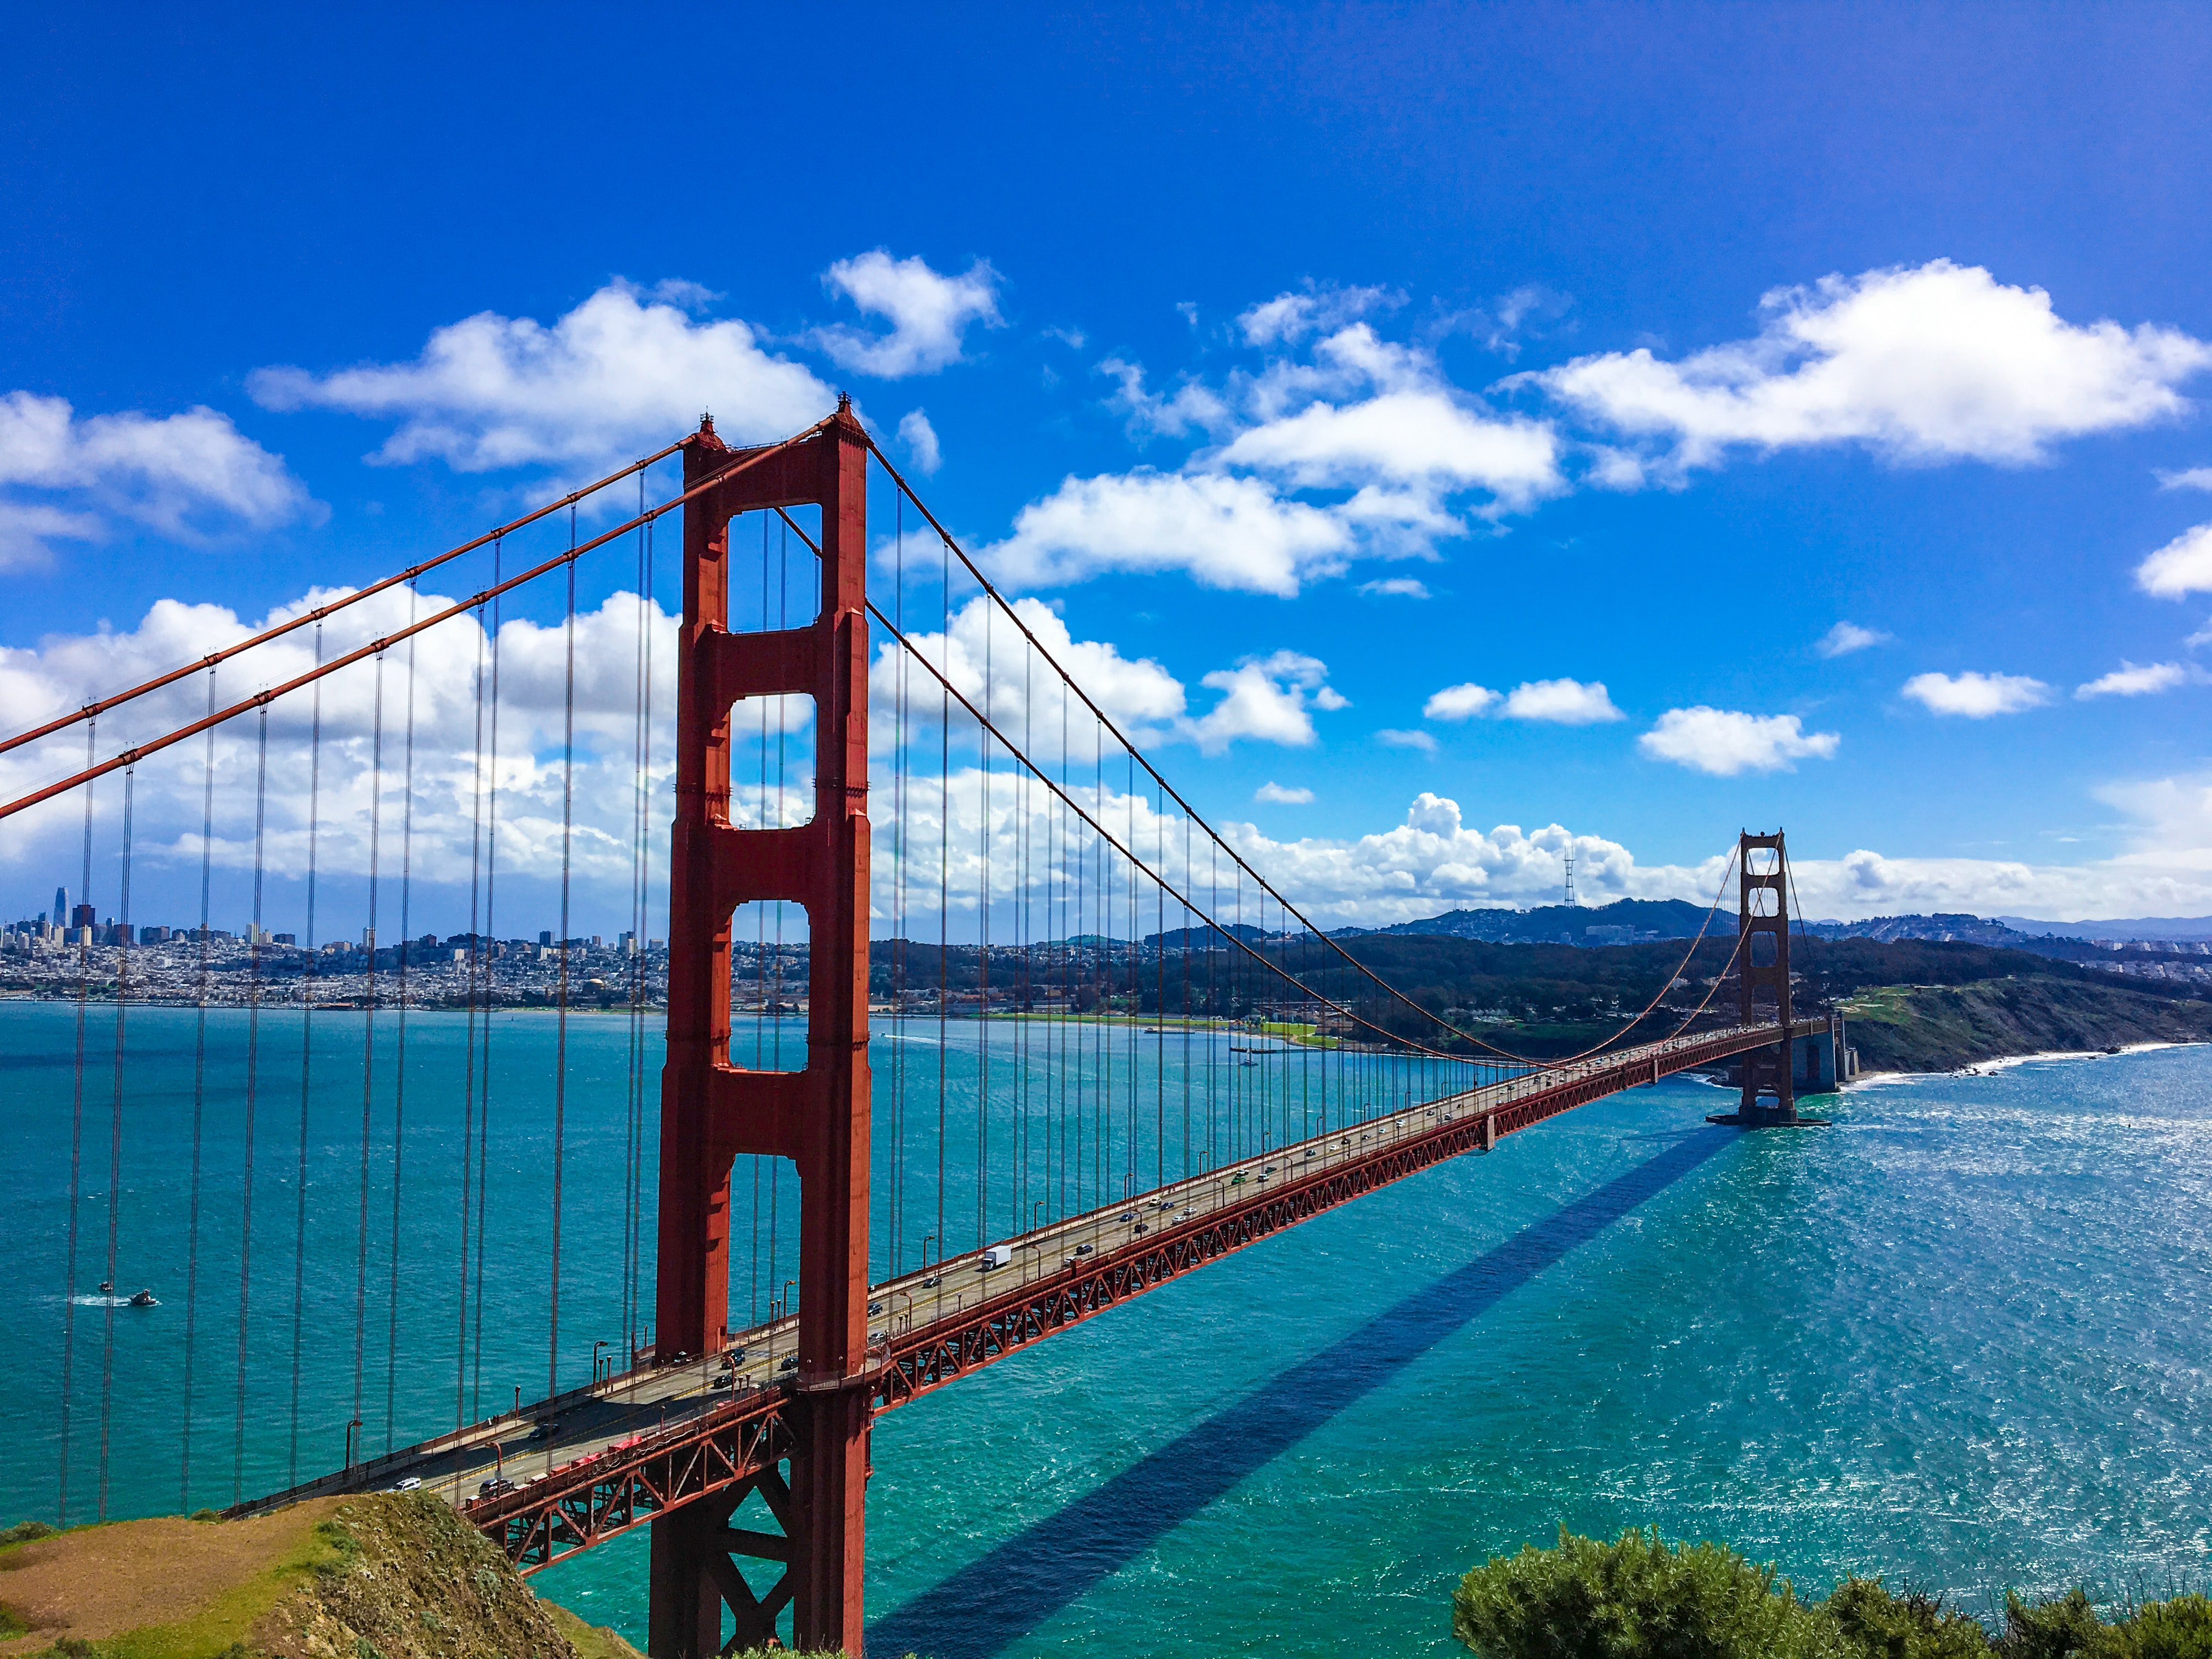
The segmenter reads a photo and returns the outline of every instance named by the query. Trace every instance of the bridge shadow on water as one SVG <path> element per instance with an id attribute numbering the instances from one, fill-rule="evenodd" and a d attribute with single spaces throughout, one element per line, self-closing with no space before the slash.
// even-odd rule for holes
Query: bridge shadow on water
<path id="1" fill-rule="evenodd" d="M 1731 1132 L 1702 1128 L 1396 1304 L 1351 1333 L 1182 1433 L 1121 1474 L 1004 1542 L 876 1622 L 866 1636 L 868 1652 L 890 1656 L 912 1652 L 942 1659 L 988 1659 L 1135 1559 L 1164 1536 L 1579 1246 L 1691 1171 L 1735 1138 Z"/>

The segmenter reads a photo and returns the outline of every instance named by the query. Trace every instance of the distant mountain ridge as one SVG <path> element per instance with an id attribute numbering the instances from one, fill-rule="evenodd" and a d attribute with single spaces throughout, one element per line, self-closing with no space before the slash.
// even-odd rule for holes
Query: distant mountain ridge
<path id="1" fill-rule="evenodd" d="M 1501 908 L 1455 910 L 1437 916 L 1379 928 L 1347 927 L 1332 930 L 1333 936 L 1392 935 L 1443 935 L 1495 943 L 1540 943 L 1594 945 L 1641 943 L 1661 939 L 1693 937 L 1706 922 L 1705 908 L 1678 900 L 1651 901 L 1624 899 L 1598 907 L 1550 905 L 1520 911 Z M 1713 936 L 1733 935 L 1736 920 L 1732 904 L 1714 914 L 1710 931 Z"/>
<path id="2" fill-rule="evenodd" d="M 2190 941 L 2212 939 L 2212 916 L 2194 918 L 2154 917 L 2060 922 L 2006 915 L 1995 920 L 2027 934 L 2083 939 L 2134 940 Z"/>
<path id="3" fill-rule="evenodd" d="M 1334 936 L 1420 935 L 1457 937 L 1492 943 L 1565 944 L 1589 947 L 1693 937 L 1705 922 L 1705 910 L 1687 902 L 1621 899 L 1599 907 L 1548 905 L 1520 911 L 1500 907 L 1460 910 L 1380 928 L 1352 927 L 1332 930 Z M 2072 923 L 2049 922 L 2019 917 L 1985 918 L 1966 913 L 1913 914 L 1844 921 L 1828 918 L 1804 923 L 1803 932 L 1827 940 L 1861 938 L 1882 942 L 1909 940 L 1967 943 L 2075 957 L 2087 939 L 2152 942 L 2212 941 L 2212 918 L 2146 918 Z M 1735 932 L 1735 906 L 1729 902 L 1713 916 L 1709 934 L 1725 937 Z"/>

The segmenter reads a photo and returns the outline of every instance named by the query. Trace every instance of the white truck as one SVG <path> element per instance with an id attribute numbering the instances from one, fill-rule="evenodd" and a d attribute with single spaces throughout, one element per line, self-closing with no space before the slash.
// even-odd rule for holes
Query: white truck
<path id="1" fill-rule="evenodd" d="M 1012 1258 L 1012 1248 L 1005 1244 L 994 1244 L 986 1248 L 981 1255 L 978 1269 L 981 1273 L 1009 1265 Z"/>

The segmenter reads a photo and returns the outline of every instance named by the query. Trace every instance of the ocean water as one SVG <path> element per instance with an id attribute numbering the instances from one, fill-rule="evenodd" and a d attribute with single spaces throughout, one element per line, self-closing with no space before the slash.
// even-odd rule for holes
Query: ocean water
<path id="1" fill-rule="evenodd" d="M 1468 1566 L 1570 1528 L 1722 1538 L 1823 1592 L 1835 1577 L 1871 1571 L 1983 1604 L 2005 1589 L 2200 1586 L 2212 1575 L 2212 1048 L 2169 1049 L 1855 1087 L 1832 1127 L 1748 1135 L 1711 1127 L 1716 1091 L 1673 1080 L 1583 1109 L 1316 1220 L 878 1421 L 868 1547 L 872 1651 L 1026 1655 L 1111 1641 L 1120 1651 L 1449 1651 L 1449 1590 Z M 245 1146 L 234 1121 L 238 1043 L 225 1031 L 222 1121 L 204 1132 L 202 1283 L 194 1345 L 194 1474 L 179 1487 L 193 1016 L 134 1012 L 119 1212 L 118 1291 L 149 1279 L 162 1308 L 62 1307 L 76 1014 L 66 1007 L 0 1006 L 0 1209 L 9 1218 L 0 1318 L 15 1337 L 14 1399 L 0 1416 L 0 1514 L 52 1516 L 60 1449 L 60 1321 L 76 1320 L 69 1443 L 72 1519 L 97 1503 L 104 1392 L 110 1514 L 224 1501 L 281 1482 L 290 1456 L 296 1289 L 303 1474 L 334 1462 L 354 1408 L 356 1307 L 363 1307 L 360 1433 L 406 1437 L 450 1423 L 456 1404 L 459 1119 L 440 1099 L 460 1037 L 434 1019 L 410 1022 L 410 1064 L 423 1070 L 406 1155 L 417 1177 L 402 1186 L 398 1364 L 386 1352 L 392 1304 L 360 1266 L 361 1032 L 319 1015 L 303 1250 L 297 1014 L 264 1024 L 244 1434 L 238 1434 L 237 1190 Z M 495 1032 L 484 1334 L 462 1405 L 501 1403 L 547 1375 L 548 1020 L 517 1018 Z M 590 1343 L 620 1334 L 628 1038 L 623 1021 L 572 1020 L 562 1363 L 587 1374 Z M 1274 1072 L 1199 1055 L 1198 1110 L 1225 1138 L 1288 1133 L 1315 1109 Z M 646 1542 L 641 1533 L 543 1573 L 533 1582 L 594 1620 L 642 1639 Z M 1118 1093 L 1103 1094 L 1093 1180 L 1176 1156 L 1182 1061 L 1139 1074 L 1138 1104 L 1114 1127 Z M 110 1079 L 88 1066 L 80 1165 L 79 1284 L 106 1258 Z M 388 1103 L 373 1078 L 370 1278 L 389 1273 Z M 1415 1079 L 1339 1075 L 1334 1111 L 1383 1103 Z M 985 1196 L 987 1218 L 1018 1202 L 1057 1201 L 1010 1166 Z M 957 1115 L 948 1133 L 1018 1145 L 1015 1125 Z M 112 1049 L 112 1011 L 92 1011 L 88 1050 Z M 932 1144 L 903 1125 L 904 1161 L 926 1164 Z M 900 1216 L 909 1239 L 935 1218 L 927 1206 Z"/>

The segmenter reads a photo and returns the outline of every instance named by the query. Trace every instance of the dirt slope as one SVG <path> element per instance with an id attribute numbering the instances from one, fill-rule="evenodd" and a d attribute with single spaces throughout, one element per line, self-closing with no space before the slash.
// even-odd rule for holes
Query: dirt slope
<path id="1" fill-rule="evenodd" d="M 492 1547 L 434 1498 L 386 1495 L 305 1503 L 266 1516 L 227 1523 L 161 1518 L 85 1528 L 0 1550 L 0 1629 L 22 1632 L 0 1641 L 0 1659 L 40 1655 L 79 1659 L 635 1659 L 622 1639 L 538 1601 Z"/>

